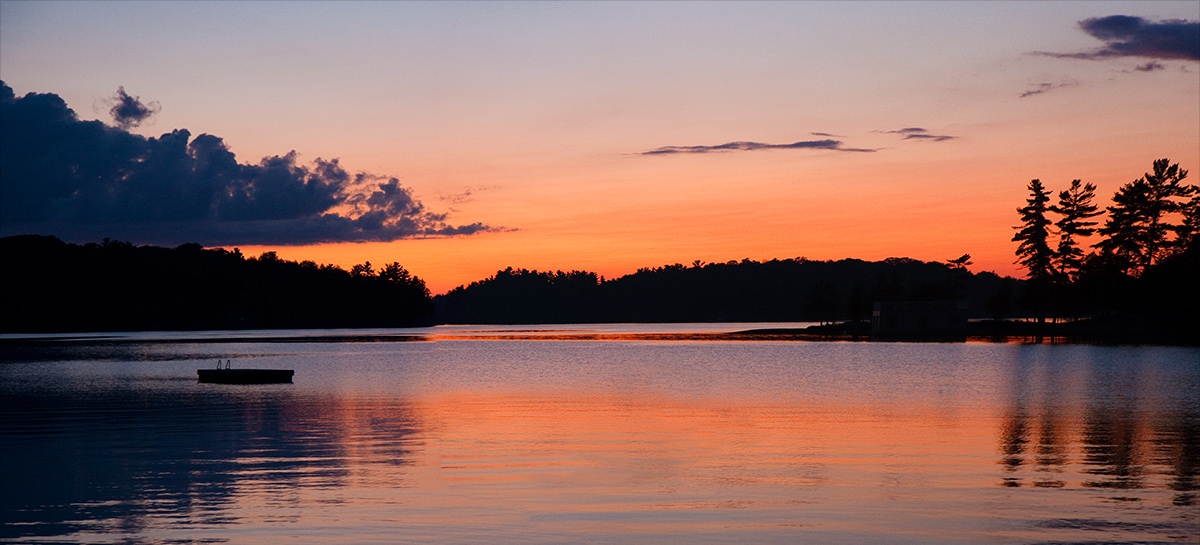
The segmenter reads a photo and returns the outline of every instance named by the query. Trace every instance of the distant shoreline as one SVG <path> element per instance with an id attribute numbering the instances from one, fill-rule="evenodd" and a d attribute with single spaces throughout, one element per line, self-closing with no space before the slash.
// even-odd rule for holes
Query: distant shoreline
<path id="1" fill-rule="evenodd" d="M 689 332 L 601 332 L 570 330 L 523 329 L 521 325 L 542 326 L 555 324 L 498 324 L 512 327 L 500 331 L 390 332 L 344 330 L 344 334 L 287 335 L 303 329 L 279 329 L 277 334 L 261 331 L 249 336 L 240 336 L 237 330 L 224 331 L 215 336 L 193 336 L 197 331 L 181 331 L 178 337 L 153 337 L 156 332 L 103 332 L 53 335 L 9 333 L 0 338 L 0 349 L 10 353 L 39 347 L 66 346 L 160 344 L 287 343 L 372 343 L 462 341 L 630 341 L 657 342 L 690 341 L 813 342 L 870 342 L 1060 344 L 1198 346 L 1200 340 L 1160 333 L 1146 333 L 1143 328 L 1128 328 L 1115 332 L 1112 320 L 1081 320 L 1069 322 L 997 321 L 969 321 L 965 335 L 954 338 L 925 337 L 872 339 L 869 322 L 843 322 L 796 328 L 763 328 L 731 331 Z M 136 333 L 146 333 L 152 336 L 128 336 Z"/>
<path id="2" fill-rule="evenodd" d="M 1175 331 L 1153 327 L 1154 320 L 1143 320 L 1134 327 L 1132 319 L 1114 319 L 1085 319 L 1055 322 L 1039 322 L 1027 320 L 977 321 L 968 322 L 964 338 L 957 340 L 939 340 L 926 337 L 892 338 L 888 342 L 970 342 L 1038 344 L 1135 345 L 1200 346 L 1200 332 Z M 844 322 L 832 324 L 790 329 L 759 329 L 734 332 L 727 334 L 732 337 L 759 337 L 767 339 L 828 341 L 872 341 L 869 323 L 864 322 Z"/>

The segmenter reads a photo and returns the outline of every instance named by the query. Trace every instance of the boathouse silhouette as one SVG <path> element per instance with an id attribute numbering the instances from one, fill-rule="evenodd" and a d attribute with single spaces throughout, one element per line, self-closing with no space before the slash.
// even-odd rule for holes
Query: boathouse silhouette
<path id="1" fill-rule="evenodd" d="M 871 324 L 871 339 L 881 341 L 925 341 L 962 342 L 966 341 L 968 309 L 967 301 L 893 301 L 874 303 Z"/>

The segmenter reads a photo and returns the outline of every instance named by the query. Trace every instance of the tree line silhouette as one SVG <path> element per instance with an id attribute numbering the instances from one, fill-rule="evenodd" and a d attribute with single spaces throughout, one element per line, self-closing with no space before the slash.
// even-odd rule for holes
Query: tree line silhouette
<path id="1" fill-rule="evenodd" d="M 869 319 L 873 301 L 967 299 L 977 317 L 1003 318 L 1018 310 L 1015 306 L 1023 282 L 986 272 L 972 275 L 966 268 L 970 255 L 937 264 L 898 257 L 876 262 L 857 260 L 817 261 L 800 258 L 759 262 L 748 260 L 644 268 L 623 277 L 607 280 L 590 271 L 544 272 L 510 268 L 432 299 L 424 283 L 395 261 L 377 270 L 368 261 L 345 270 L 337 266 L 282 260 L 273 252 L 246 258 L 239 250 L 207 249 L 192 243 L 169 249 L 110 240 L 77 246 L 49 236 L 23 235 L 0 239 L 0 254 L 7 264 L 2 273 L 5 308 L 0 326 L 7 332 L 390 327 L 454 323 L 532 323 L 754 321 L 864 321 Z"/>
<path id="2" fill-rule="evenodd" d="M 395 327 L 431 324 L 432 303 L 424 282 L 394 261 L 377 271 L 368 261 L 347 271 L 337 266 L 284 260 L 271 251 L 256 257 L 244 257 L 239 250 L 205 249 L 194 243 L 172 248 L 141 246 L 105 239 L 104 243 L 68 244 L 55 237 L 24 235 L 0 238 L 0 252 L 5 264 L 0 275 L 5 310 L 0 315 L 4 332 L 323 328 L 342 327 Z"/>
<path id="3" fill-rule="evenodd" d="M 1200 188 L 1183 182 L 1189 172 L 1163 158 L 1153 162 L 1152 171 L 1118 188 L 1104 212 L 1094 202 L 1096 185 L 1073 180 L 1052 205 L 1051 192 L 1036 178 L 1029 183 L 1026 205 L 1017 209 L 1021 222 L 1012 241 L 1020 243 L 1016 251 L 1017 262 L 1029 272 L 1023 302 L 1036 314 L 1038 321 L 1089 318 L 1088 329 L 1123 336 L 1150 338 L 1165 336 L 1198 342 L 1196 308 L 1200 300 L 1200 245 L 1197 240 L 1200 229 Z M 1085 238 L 1097 235 L 1101 237 L 1086 253 L 1082 245 Z M 1098 218 L 1108 212 L 1102 224 Z"/>
<path id="4" fill-rule="evenodd" d="M 677 264 L 641 269 L 632 274 L 609 280 L 587 271 L 553 272 L 507 268 L 492 276 L 434 297 L 438 323 L 559 323 L 660 322 L 857 321 L 870 319 L 873 301 L 966 299 L 976 316 L 1004 318 L 1012 313 L 1022 282 L 988 272 L 973 274 L 964 268 L 970 256 L 965 254 L 956 265 L 897 258 L 874 262 L 852 259 L 821 261 L 802 258 L 764 261 L 745 260 L 714 263 Z"/>

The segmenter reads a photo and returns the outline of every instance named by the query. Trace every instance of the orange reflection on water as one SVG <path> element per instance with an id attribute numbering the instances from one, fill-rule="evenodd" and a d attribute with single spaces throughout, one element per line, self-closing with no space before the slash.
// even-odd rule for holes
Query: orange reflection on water
<path id="1" fill-rule="evenodd" d="M 402 396 L 354 389 L 307 392 L 289 387 L 258 398 L 250 391 L 205 422 L 202 445 L 230 453 L 223 462 L 196 451 L 187 511 L 178 515 L 144 505 L 150 516 L 121 523 L 154 540 L 219 540 L 234 543 L 318 542 L 325 543 L 472 543 L 887 542 L 891 543 L 1089 541 L 1101 536 L 1112 541 L 1162 541 L 1200 536 L 1200 527 L 1183 519 L 1194 510 L 1198 456 L 1194 449 L 1196 415 L 1136 394 L 1163 386 L 1142 375 L 1140 385 L 1113 399 L 1075 399 L 1020 387 L 964 402 L 848 393 L 843 398 L 818 400 L 777 392 L 756 398 L 564 387 L 557 393 L 505 387 L 439 388 Z M 1055 378 L 1034 374 L 1027 378 L 1044 385 Z M 177 515 L 206 522 L 176 525 Z M 137 494 L 150 503 L 155 489 L 147 488 Z"/>
<path id="2" fill-rule="evenodd" d="M 354 543 L 400 539 L 452 542 L 560 542 L 566 540 L 677 542 L 698 536 L 714 539 L 803 540 L 811 542 L 985 540 L 1001 535 L 1024 541 L 1093 536 L 1114 499 L 1151 505 L 1185 502 L 1194 495 L 1194 473 L 1179 465 L 1196 462 L 1176 440 L 1155 441 L 1174 433 L 1169 415 L 1150 406 L 1138 411 L 1094 411 L 1095 407 L 988 403 L 951 410 L 932 404 L 868 403 L 858 400 L 822 404 L 774 400 L 737 404 L 722 400 L 604 393 L 541 395 L 463 391 L 434 393 L 409 401 L 349 394 L 309 400 L 283 419 L 312 440 L 328 441 L 331 457 L 342 470 L 321 485 L 280 490 L 244 481 L 238 499 L 241 522 L 271 525 L 289 505 L 304 513 L 304 525 L 321 527 Z M 1151 521 L 1141 530 L 1134 522 L 1122 535 L 1161 540 L 1164 530 Z M 1044 513 L 1064 514 L 1023 529 L 1007 528 L 1005 520 L 1037 521 Z M 1175 536 L 1195 529 L 1170 527 Z"/>
<path id="3" fill-rule="evenodd" d="M 953 516 L 970 516 L 957 501 L 958 491 L 986 487 L 993 467 L 994 431 L 981 413 L 953 414 L 931 407 L 896 412 L 882 406 L 823 406 L 773 403 L 733 405 L 712 400 L 685 400 L 646 396 L 586 395 L 536 396 L 463 392 L 437 394 L 412 403 L 349 396 L 326 399 L 289 418 L 325 420 L 345 466 L 336 486 L 299 487 L 294 505 L 337 505 L 329 520 L 315 522 L 310 508 L 305 523 L 338 527 L 352 522 L 356 542 L 371 539 L 371 521 L 378 521 L 380 535 L 420 528 L 456 528 L 467 542 L 502 527 L 509 541 L 561 541 L 565 536 L 644 540 L 680 540 L 685 536 L 798 535 L 815 530 L 862 536 L 932 532 L 954 507 Z M 243 522 L 266 522 L 278 505 L 274 490 L 245 488 L 239 500 Z"/>
<path id="4" fill-rule="evenodd" d="M 116 381 L 108 365 L 78 364 L 86 371 L 43 382 L 43 364 L 0 366 L 11 380 L 0 380 L 0 448 L 3 477 L 4 538 L 159 542 L 462 543 L 848 543 L 1196 542 L 1200 537 L 1196 503 L 1200 458 L 1200 381 L 1195 350 L 1063 346 L 672 342 L 439 342 L 427 343 L 346 343 L 345 347 L 299 344 L 287 354 L 263 356 L 295 363 L 304 379 L 293 384 L 216 388 L 166 376 Z"/>

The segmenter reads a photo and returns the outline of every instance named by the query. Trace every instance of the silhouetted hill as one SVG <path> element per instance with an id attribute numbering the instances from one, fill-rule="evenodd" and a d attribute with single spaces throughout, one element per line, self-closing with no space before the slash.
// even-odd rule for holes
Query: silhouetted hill
<path id="1" fill-rule="evenodd" d="M 192 243 L 174 249 L 107 241 L 101 244 L 74 245 L 52 237 L 29 235 L 0 238 L 0 256 L 4 264 L 0 279 L 1 325 L 4 332 L 90 331 L 376 327 L 423 325 L 430 323 L 432 305 L 422 280 L 408 275 L 398 264 L 377 276 L 370 269 L 353 274 L 335 266 L 280 260 L 271 252 L 254 259 L 221 249 L 204 249 Z"/>
<path id="2" fill-rule="evenodd" d="M 607 281 L 588 271 L 544 272 L 508 268 L 491 277 L 434 297 L 437 323 L 532 323 L 752 321 L 824 321 L 869 319 L 872 301 L 963 299 L 969 301 L 973 317 L 1008 317 L 1023 282 L 986 272 L 975 274 L 939 263 L 929 263 L 899 257 L 876 262 L 858 260 L 820 261 L 797 259 L 684 265 L 676 264 L 640 271 Z"/>

